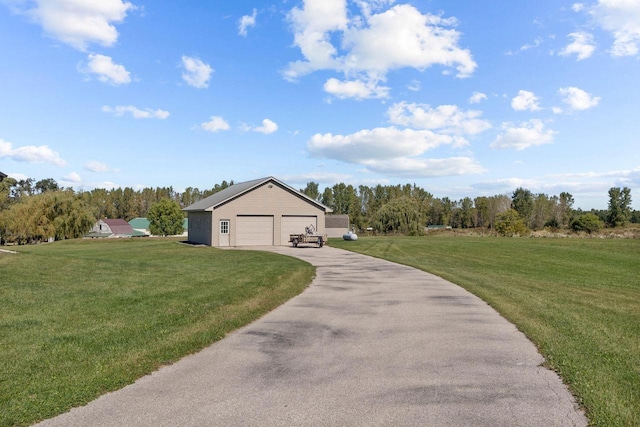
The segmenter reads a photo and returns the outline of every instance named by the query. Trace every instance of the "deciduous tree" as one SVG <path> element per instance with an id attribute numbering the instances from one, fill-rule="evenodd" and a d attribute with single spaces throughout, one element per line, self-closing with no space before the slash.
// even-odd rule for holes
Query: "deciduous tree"
<path id="1" fill-rule="evenodd" d="M 534 198 L 532 192 L 519 186 L 513 193 L 512 196 L 511 208 L 515 210 L 525 222 L 525 225 L 529 223 L 533 211 L 534 203 Z"/>
<path id="2" fill-rule="evenodd" d="M 303 193 L 309 197 L 315 200 L 319 200 L 321 195 L 320 196 L 319 187 L 319 183 L 311 181 L 312 182 L 308 182 L 305 188 L 300 190 Z"/>
<path id="3" fill-rule="evenodd" d="M 46 178 L 48 179 L 43 179 L 36 182 L 34 187 L 36 192 L 38 193 L 42 193 L 48 191 L 56 191 L 60 189 L 59 186 L 55 180 L 51 178 Z"/>
<path id="4" fill-rule="evenodd" d="M 622 189 L 618 187 L 612 187 L 609 191 L 609 208 L 606 222 L 608 226 L 612 227 L 623 226 L 631 219 L 631 191 L 627 186 Z"/>
<path id="5" fill-rule="evenodd" d="M 147 217 L 150 223 L 150 230 L 151 234 L 164 236 L 177 235 L 182 234 L 184 229 L 183 227 L 184 217 L 179 205 L 176 201 L 168 198 L 164 198 L 150 208 Z"/>

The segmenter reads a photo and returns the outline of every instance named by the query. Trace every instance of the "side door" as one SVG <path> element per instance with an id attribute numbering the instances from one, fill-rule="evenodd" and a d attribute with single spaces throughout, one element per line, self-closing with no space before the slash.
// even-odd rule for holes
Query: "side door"
<path id="1" fill-rule="evenodd" d="M 219 221 L 219 246 L 223 247 L 224 246 L 230 246 L 230 220 L 224 219 Z"/>

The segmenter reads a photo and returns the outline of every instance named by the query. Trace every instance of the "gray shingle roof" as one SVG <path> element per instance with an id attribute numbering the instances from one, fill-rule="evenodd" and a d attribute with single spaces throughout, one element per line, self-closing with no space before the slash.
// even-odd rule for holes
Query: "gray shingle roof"
<path id="1" fill-rule="evenodd" d="M 275 184 L 292 193 L 305 199 L 310 203 L 315 205 L 326 212 L 331 212 L 331 209 L 317 201 L 307 196 L 303 193 L 272 177 L 264 178 L 238 183 L 224 189 L 183 209 L 183 211 L 211 211 L 217 207 L 269 182 Z"/>

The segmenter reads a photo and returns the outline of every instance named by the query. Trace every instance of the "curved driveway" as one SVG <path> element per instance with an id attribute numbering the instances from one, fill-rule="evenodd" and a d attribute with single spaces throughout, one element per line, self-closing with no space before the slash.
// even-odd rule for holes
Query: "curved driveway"
<path id="1" fill-rule="evenodd" d="M 333 248 L 299 248 L 277 247 L 272 251 L 301 258 L 317 266 L 317 277 L 307 290 L 257 321 L 235 332 L 206 349 L 141 379 L 133 384 L 42 424 L 48 426 L 442 426 L 586 426 L 586 420 L 556 374 L 539 366 L 544 361 L 533 344 L 484 302 L 450 282 L 412 268 Z"/>

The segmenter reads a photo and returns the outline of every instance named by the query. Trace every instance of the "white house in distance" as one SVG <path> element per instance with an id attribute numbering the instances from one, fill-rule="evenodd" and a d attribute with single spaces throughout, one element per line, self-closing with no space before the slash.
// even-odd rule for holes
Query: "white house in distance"
<path id="1" fill-rule="evenodd" d="M 96 222 L 90 232 L 84 235 L 85 238 L 118 238 L 140 236 L 144 236 L 144 233 L 135 232 L 129 223 L 123 219 L 108 219 L 101 219 Z"/>
<path id="2" fill-rule="evenodd" d="M 182 209 L 188 214 L 188 240 L 193 243 L 218 247 L 231 246 L 253 246 L 288 245 L 290 234 L 302 234 L 311 224 L 320 235 L 325 233 L 325 214 L 333 210 L 273 177 L 268 177 L 236 184 Z"/>

